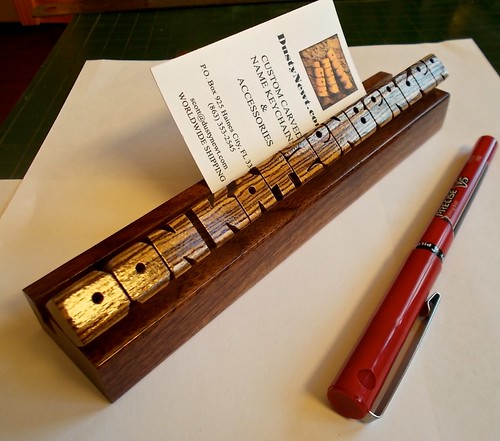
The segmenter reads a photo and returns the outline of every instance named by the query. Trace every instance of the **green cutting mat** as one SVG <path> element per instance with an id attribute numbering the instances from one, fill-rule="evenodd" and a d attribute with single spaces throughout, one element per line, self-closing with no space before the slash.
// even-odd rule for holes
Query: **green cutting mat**
<path id="1" fill-rule="evenodd" d="M 175 57 L 302 6 L 308 2 L 280 2 L 251 5 L 203 7 L 198 8 L 84 15 L 76 16 L 70 24 L 18 104 L 0 128 L 0 179 L 18 179 L 24 176 L 57 116 L 85 61 L 89 59 L 110 59 L 161 60 Z M 498 72 L 500 68 L 500 2 L 488 0 L 464 1 L 400 0 L 336 0 L 336 6 L 349 46 L 384 44 L 431 42 L 457 38 L 473 38 Z"/>

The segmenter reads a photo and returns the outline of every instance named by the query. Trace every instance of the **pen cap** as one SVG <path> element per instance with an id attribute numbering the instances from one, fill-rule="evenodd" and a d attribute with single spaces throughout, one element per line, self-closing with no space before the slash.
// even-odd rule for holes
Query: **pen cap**
<path id="1" fill-rule="evenodd" d="M 338 375 L 329 387 L 327 395 L 334 410 L 345 418 L 363 419 L 374 407 L 381 394 L 387 378 L 419 314 L 442 267 L 441 258 L 425 249 L 414 249 L 410 255 L 381 303 L 352 353 Z"/>

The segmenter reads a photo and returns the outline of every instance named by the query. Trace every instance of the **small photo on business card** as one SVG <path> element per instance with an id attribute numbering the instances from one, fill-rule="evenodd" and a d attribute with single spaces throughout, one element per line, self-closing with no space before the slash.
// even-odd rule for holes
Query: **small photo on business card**
<path id="1" fill-rule="evenodd" d="M 300 56 L 316 95 L 323 110 L 328 108 L 357 90 L 357 87 L 354 80 L 349 66 L 344 55 L 338 36 L 336 34 L 301 51 Z"/>

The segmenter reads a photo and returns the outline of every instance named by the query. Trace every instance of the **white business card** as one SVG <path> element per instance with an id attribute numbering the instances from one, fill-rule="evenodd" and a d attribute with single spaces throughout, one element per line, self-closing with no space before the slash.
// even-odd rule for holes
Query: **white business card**
<path id="1" fill-rule="evenodd" d="M 152 71 L 161 92 L 186 143 L 212 192 L 219 190 L 283 148 L 297 140 L 323 122 L 362 97 L 365 92 L 350 55 L 333 2 L 329 0 L 320 0 L 225 39 L 154 67 Z"/>

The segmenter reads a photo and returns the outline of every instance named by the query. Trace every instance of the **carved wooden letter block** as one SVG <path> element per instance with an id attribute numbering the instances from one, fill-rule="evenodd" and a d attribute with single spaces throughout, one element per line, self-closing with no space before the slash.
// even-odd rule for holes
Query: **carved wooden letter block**
<path id="1" fill-rule="evenodd" d="M 405 97 L 407 102 L 411 105 L 418 101 L 422 96 L 420 89 L 418 84 L 411 74 L 405 71 L 395 76 L 394 81 Z"/>
<path id="2" fill-rule="evenodd" d="M 359 101 L 345 110 L 345 113 L 353 125 L 361 139 L 362 140 L 366 139 L 366 138 L 376 131 L 377 126 L 372 116 L 364 107 L 361 101 Z"/>
<path id="3" fill-rule="evenodd" d="M 417 82 L 421 91 L 424 93 L 426 93 L 435 87 L 437 83 L 434 77 L 431 72 L 427 66 L 424 62 L 420 61 L 409 67 L 410 72 Z"/>
<path id="4" fill-rule="evenodd" d="M 351 147 L 357 145 L 360 141 L 360 137 L 352 124 L 345 114 L 346 113 L 341 112 L 326 123 L 327 127 L 333 135 L 341 149 L 343 154 L 349 151 Z"/>
<path id="5" fill-rule="evenodd" d="M 251 221 L 253 221 L 257 218 L 266 210 L 275 205 L 277 201 L 263 177 L 255 170 L 256 174 L 251 171 L 235 181 L 232 190 L 233 195 L 237 198 L 240 204 L 244 209 Z"/>
<path id="6" fill-rule="evenodd" d="M 192 211 L 202 224 L 217 247 L 221 245 L 233 236 L 235 231 L 238 231 L 247 226 L 250 222 L 248 217 L 236 198 L 228 195 L 228 188 L 223 188 L 206 199 L 193 206 Z"/>
<path id="7" fill-rule="evenodd" d="M 326 125 L 322 124 L 316 129 L 315 133 L 306 138 L 318 156 L 323 165 L 327 166 L 335 161 L 342 154 L 342 150 Z"/>
<path id="8" fill-rule="evenodd" d="M 122 253 L 111 259 L 106 265 L 106 270 L 112 273 L 120 283 L 131 300 L 138 301 L 142 303 L 154 295 L 160 288 L 168 283 L 170 279 L 170 272 L 158 253 L 152 246 L 145 243 L 136 243 Z"/>
<path id="9" fill-rule="evenodd" d="M 430 70 L 438 85 L 440 83 L 448 77 L 448 73 L 446 69 L 442 63 L 440 59 L 437 58 L 434 54 L 430 54 L 422 59 L 422 60 Z"/>
<path id="10" fill-rule="evenodd" d="M 323 170 L 323 166 L 315 152 L 307 140 L 307 138 L 303 138 L 298 142 L 280 151 L 288 162 L 290 166 L 294 171 L 301 184 L 304 183 Z"/>
<path id="11" fill-rule="evenodd" d="M 386 85 L 383 88 L 379 89 L 382 95 L 392 111 L 393 117 L 399 115 L 402 111 L 408 109 L 409 105 L 404 96 L 398 87 L 392 82 L 391 82 Z"/>
<path id="12" fill-rule="evenodd" d="M 93 339 L 97 335 L 105 331 L 128 314 L 130 301 L 114 278 L 109 274 L 98 271 L 93 271 L 73 285 L 62 291 L 56 296 L 47 302 L 47 307 L 54 319 L 65 333 L 79 346 L 83 346 Z"/>
<path id="13" fill-rule="evenodd" d="M 209 253 L 208 247 L 200 235 L 186 215 L 182 214 L 168 223 L 168 230 L 159 230 L 152 233 L 148 236 L 155 248 L 160 254 L 176 278 L 191 267 L 191 262 L 199 261 Z"/>
<path id="14" fill-rule="evenodd" d="M 371 114 L 376 122 L 377 126 L 381 127 L 388 123 L 388 122 L 392 120 L 392 113 L 390 107 L 384 99 L 381 93 L 377 90 L 368 95 L 362 100 L 366 108 Z"/>
<path id="15" fill-rule="evenodd" d="M 271 189 L 277 199 L 281 200 L 296 189 L 291 177 L 293 170 L 280 152 L 274 155 L 256 167 L 263 177 Z"/>

